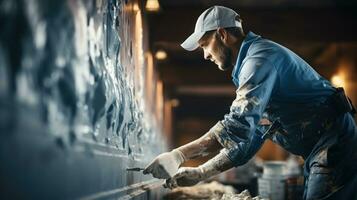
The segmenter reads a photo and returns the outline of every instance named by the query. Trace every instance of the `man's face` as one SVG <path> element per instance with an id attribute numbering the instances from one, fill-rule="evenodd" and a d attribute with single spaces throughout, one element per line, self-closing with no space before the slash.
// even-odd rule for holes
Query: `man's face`
<path id="1" fill-rule="evenodd" d="M 199 42 L 200 47 L 202 48 L 204 53 L 204 57 L 206 60 L 210 60 L 216 64 L 220 70 L 225 71 L 232 67 L 232 51 L 225 45 L 216 31 L 207 36 L 204 36 Z"/>

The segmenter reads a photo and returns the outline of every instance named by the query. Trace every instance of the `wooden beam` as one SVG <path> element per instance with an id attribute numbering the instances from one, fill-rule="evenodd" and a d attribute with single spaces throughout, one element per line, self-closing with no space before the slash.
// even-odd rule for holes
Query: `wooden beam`
<path id="1" fill-rule="evenodd" d="M 174 85 L 222 85 L 233 84 L 231 80 L 231 71 L 227 71 L 223 72 L 218 69 L 215 65 L 206 63 L 195 65 L 190 64 L 182 65 L 178 65 L 175 63 L 167 63 L 159 65 L 159 69 L 160 75 L 165 84 Z"/>

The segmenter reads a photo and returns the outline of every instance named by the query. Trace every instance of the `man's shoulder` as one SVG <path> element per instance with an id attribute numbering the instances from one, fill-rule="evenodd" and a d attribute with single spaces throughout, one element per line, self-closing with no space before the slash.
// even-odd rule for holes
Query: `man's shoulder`
<path id="1" fill-rule="evenodd" d="M 286 48 L 283 46 L 270 40 L 262 38 L 263 39 L 261 39 L 254 41 L 248 50 L 248 56 L 254 56 L 263 55 L 265 58 L 266 54 L 269 54 L 284 53 Z"/>
<path id="2" fill-rule="evenodd" d="M 279 44 L 267 39 L 262 39 L 258 40 L 253 43 L 252 44 L 248 50 L 245 60 L 256 59 L 260 59 L 265 60 L 276 65 L 281 62 L 289 60 L 292 58 L 291 53 L 291 51 L 285 47 Z"/>

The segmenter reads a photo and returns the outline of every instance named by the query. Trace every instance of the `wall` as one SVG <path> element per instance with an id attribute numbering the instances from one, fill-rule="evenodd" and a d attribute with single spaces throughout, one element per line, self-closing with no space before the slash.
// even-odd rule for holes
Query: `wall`
<path id="1" fill-rule="evenodd" d="M 127 172 L 126 167 L 143 167 L 156 155 L 166 149 L 166 144 L 161 136 L 162 116 L 162 83 L 158 80 L 147 45 L 145 17 L 142 10 L 142 2 L 123 0 L 97 0 L 93 1 L 81 0 L 56 1 L 40 0 L 0 0 L 0 163 L 0 199 L 148 199 L 160 194 L 161 182 L 137 172 Z"/>

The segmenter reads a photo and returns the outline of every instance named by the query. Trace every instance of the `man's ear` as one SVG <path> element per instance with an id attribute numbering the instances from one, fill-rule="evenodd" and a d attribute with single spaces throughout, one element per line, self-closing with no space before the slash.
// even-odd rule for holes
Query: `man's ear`
<path id="1" fill-rule="evenodd" d="M 218 28 L 217 31 L 217 33 L 219 37 L 222 41 L 223 42 L 227 42 L 228 36 L 228 35 L 227 31 L 223 28 Z"/>

